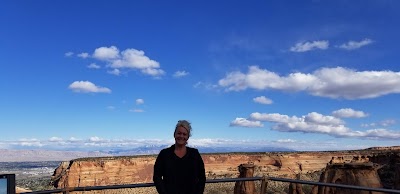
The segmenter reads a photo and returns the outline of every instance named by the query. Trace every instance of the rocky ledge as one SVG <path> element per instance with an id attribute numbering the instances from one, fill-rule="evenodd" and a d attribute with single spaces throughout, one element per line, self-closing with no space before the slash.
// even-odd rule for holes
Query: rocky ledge
<path id="1" fill-rule="evenodd" d="M 367 149 L 365 150 L 341 151 L 317 152 L 288 152 L 254 153 L 231 153 L 209 154 L 201 154 L 205 164 L 207 179 L 224 178 L 235 178 L 239 176 L 238 166 L 242 164 L 251 163 L 256 166 L 253 176 L 268 176 L 294 178 L 299 174 L 311 173 L 324 170 L 329 163 L 334 163 L 335 169 L 339 169 L 340 163 L 353 160 L 356 158 L 367 161 L 370 166 L 375 168 L 379 168 L 378 172 L 385 176 L 382 180 L 386 182 L 386 186 L 392 188 L 399 187 L 399 180 L 395 181 L 399 178 L 400 149 Z M 55 188 L 77 187 L 111 185 L 143 183 L 152 182 L 153 166 L 157 155 L 149 155 L 147 156 L 96 157 L 92 158 L 81 158 L 61 163 L 52 176 L 52 182 Z M 355 164 L 343 164 L 342 169 Z M 370 169 L 365 166 L 359 169 Z"/>

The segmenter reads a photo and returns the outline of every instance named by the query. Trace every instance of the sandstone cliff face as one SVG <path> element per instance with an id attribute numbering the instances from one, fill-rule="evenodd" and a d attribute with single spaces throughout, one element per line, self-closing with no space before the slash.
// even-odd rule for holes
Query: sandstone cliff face
<path id="1" fill-rule="evenodd" d="M 141 183 L 148 182 L 152 182 L 152 174 L 154 162 L 154 157 L 120 157 L 116 158 L 112 157 L 107 157 L 105 158 L 94 158 L 78 160 L 74 160 L 70 162 L 63 162 L 55 171 L 52 177 L 52 179 L 56 188 L 77 187 L 108 185 Z"/>
<path id="2" fill-rule="evenodd" d="M 340 184 L 361 186 L 373 188 L 382 188 L 381 181 L 377 171 L 380 166 L 369 161 L 369 159 L 365 157 L 360 157 L 356 156 L 350 161 L 346 161 L 341 157 L 332 159 L 327 166 L 325 170 L 321 175 L 319 182 Z M 374 192 L 359 190 L 355 190 L 345 189 L 330 187 L 324 187 L 322 186 L 318 188 L 318 194 L 367 194 L 376 193 L 378 192 Z"/>
<path id="3" fill-rule="evenodd" d="M 124 184 L 143 183 L 152 182 L 153 168 L 156 156 L 129 156 L 124 157 L 107 157 L 79 159 L 61 163 L 52 176 L 52 180 L 56 188 L 94 186 L 107 185 Z M 289 153 L 273 154 L 269 153 L 227 154 L 201 154 L 205 164 L 206 174 L 207 178 L 237 178 L 239 174 L 237 167 L 241 164 L 246 163 L 252 163 L 257 166 L 254 176 L 262 176 L 267 174 L 271 176 L 291 175 L 294 172 L 312 172 L 324 168 L 326 164 L 331 158 L 331 154 L 318 152 L 305 154 L 297 153 Z"/>
<path id="4" fill-rule="evenodd" d="M 396 152 L 390 152 L 386 154 L 374 154 L 368 158 L 370 161 L 376 164 L 378 164 L 382 167 L 378 170 L 378 174 L 379 172 L 384 187 L 387 188 L 396 189 L 400 189 L 400 155 L 398 151 Z"/>
<path id="5" fill-rule="evenodd" d="M 267 176 L 295 178 L 296 174 L 303 173 L 312 173 L 324 169 L 333 156 L 339 156 L 346 160 L 346 158 L 351 158 L 362 155 L 369 156 L 376 152 L 368 150 L 368 151 L 319 152 L 302 152 L 280 153 L 235 153 L 213 154 L 201 154 L 205 164 L 207 179 L 222 178 L 235 178 L 239 176 L 238 166 L 242 164 L 251 163 L 255 165 L 254 176 Z M 152 182 L 153 168 L 154 163 L 157 156 L 154 155 L 150 156 L 135 156 L 113 157 L 105 157 L 78 159 L 62 163 L 55 171 L 52 177 L 55 188 L 95 186 L 123 184 L 145 183 Z"/>

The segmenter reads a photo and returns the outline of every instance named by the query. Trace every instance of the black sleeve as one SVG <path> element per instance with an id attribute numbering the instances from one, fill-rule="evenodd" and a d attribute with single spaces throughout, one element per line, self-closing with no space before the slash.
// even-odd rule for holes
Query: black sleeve
<path id="1" fill-rule="evenodd" d="M 164 183 L 163 178 L 163 176 L 165 172 L 164 165 L 165 167 L 165 154 L 166 154 L 165 150 L 161 150 L 155 162 L 154 166 L 153 177 L 153 181 L 159 194 L 167 194 Z"/>
<path id="2" fill-rule="evenodd" d="M 196 194 L 202 194 L 204 193 L 206 178 L 205 172 L 205 168 L 203 160 L 200 154 L 196 148 L 196 153 L 197 157 L 196 158 L 197 162 L 197 166 L 198 174 L 197 172 L 198 180 L 196 187 Z"/>

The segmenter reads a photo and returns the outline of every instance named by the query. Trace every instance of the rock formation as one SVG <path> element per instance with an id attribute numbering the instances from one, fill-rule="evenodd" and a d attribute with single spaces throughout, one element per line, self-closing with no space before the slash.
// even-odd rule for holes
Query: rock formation
<path id="1" fill-rule="evenodd" d="M 361 161 L 378 160 L 383 163 L 390 154 L 398 156 L 400 150 L 359 150 L 355 151 L 319 152 L 305 152 L 239 153 L 201 154 L 205 164 L 207 179 L 224 178 L 236 178 L 240 175 L 237 168 L 240 164 L 251 163 L 255 165 L 254 172 L 254 176 L 263 176 L 293 178 L 301 172 L 302 174 L 313 173 L 320 171 L 325 168 L 330 161 L 350 161 L 355 157 Z M 61 163 L 52 176 L 52 181 L 55 188 L 94 186 L 143 183 L 152 182 L 153 166 L 157 155 L 150 155 L 148 156 L 133 156 L 86 158 L 77 159 Z M 367 178 L 373 175 L 371 168 L 375 166 L 366 166 L 361 168 L 362 172 L 368 174 Z M 344 165 L 331 165 L 337 169 L 343 174 L 345 169 L 351 166 L 342 164 Z M 358 183 L 362 185 L 378 186 L 377 182 L 370 181 Z M 338 182 L 351 181 L 344 178 L 332 180 Z M 357 177 L 364 175 L 354 172 L 352 176 Z M 322 181 L 332 181 L 327 177 Z M 328 172 L 334 173 L 334 168 Z M 340 177 L 338 172 L 334 177 Z M 333 156 L 339 156 L 332 159 Z M 397 174 L 397 181 L 399 176 Z M 394 173 L 392 178 L 394 179 Z"/>
<path id="2" fill-rule="evenodd" d="M 116 158 L 112 157 L 98 158 L 91 158 L 76 160 L 69 162 L 64 162 L 56 169 L 52 178 L 54 184 L 56 188 L 80 187 L 89 186 L 114 185 L 119 184 L 128 184 L 139 183 L 152 182 L 152 176 L 154 161 L 154 157 L 140 156 L 142 157 L 120 157 Z"/>
<path id="3" fill-rule="evenodd" d="M 73 160 L 69 162 L 63 162 L 55 171 L 52 177 L 53 185 L 57 188 L 73 187 L 94 186 L 122 184 L 128 184 L 152 182 L 153 166 L 156 158 L 155 154 L 151 156 L 135 156 L 113 157 L 85 158 Z M 331 158 L 330 152 L 314 152 L 310 153 L 236 153 L 214 154 L 201 154 L 205 165 L 207 179 L 222 178 L 237 178 L 239 174 L 237 168 L 240 164 L 247 163 L 252 163 L 258 167 L 255 170 L 254 176 L 261 176 L 268 174 L 271 176 L 279 176 L 292 174 L 293 169 L 299 171 L 298 161 L 302 161 L 302 168 L 305 172 L 318 170 L 324 168 L 326 164 Z"/>
<path id="4" fill-rule="evenodd" d="M 254 181 L 239 181 L 235 183 L 234 194 L 254 194 L 255 192 L 255 185 Z M 238 166 L 239 173 L 239 177 L 237 178 L 244 178 L 253 177 L 255 165 L 250 163 L 251 164 L 242 164 Z"/>
<path id="5" fill-rule="evenodd" d="M 355 156 L 350 160 L 348 160 L 343 157 L 334 157 L 327 165 L 325 171 L 321 174 L 319 182 L 340 184 L 361 186 L 375 188 L 382 188 L 381 181 L 377 171 L 380 166 L 369 161 L 369 158 L 362 156 Z M 357 190 L 345 189 L 332 187 L 318 186 L 318 194 L 367 194 L 376 193 L 378 192 L 373 192 L 361 190 Z"/>
<path id="6" fill-rule="evenodd" d="M 395 171 L 394 169 L 395 174 L 394 181 L 394 185 L 393 189 L 395 189 L 400 190 L 400 163 L 396 163 L 395 166 Z"/>

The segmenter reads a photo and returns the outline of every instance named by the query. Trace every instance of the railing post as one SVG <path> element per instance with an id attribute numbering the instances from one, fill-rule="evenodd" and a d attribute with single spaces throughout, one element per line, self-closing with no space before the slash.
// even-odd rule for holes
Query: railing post
<path id="1" fill-rule="evenodd" d="M 235 183 L 234 194 L 254 194 L 255 186 L 255 185 L 254 181 L 238 181 Z M 238 169 L 240 173 L 239 178 L 242 178 L 253 177 L 254 169 L 255 165 L 253 164 L 242 164 L 238 166 Z"/>
<path id="2" fill-rule="evenodd" d="M 260 194 L 266 194 L 267 190 L 268 182 L 269 181 L 268 177 L 265 176 L 264 175 L 261 183 L 261 187 Z"/>
<path id="3" fill-rule="evenodd" d="M 302 187 L 303 186 L 299 183 L 290 183 L 289 186 L 289 194 L 303 194 Z M 301 180 L 300 174 L 296 174 L 296 180 Z"/>

